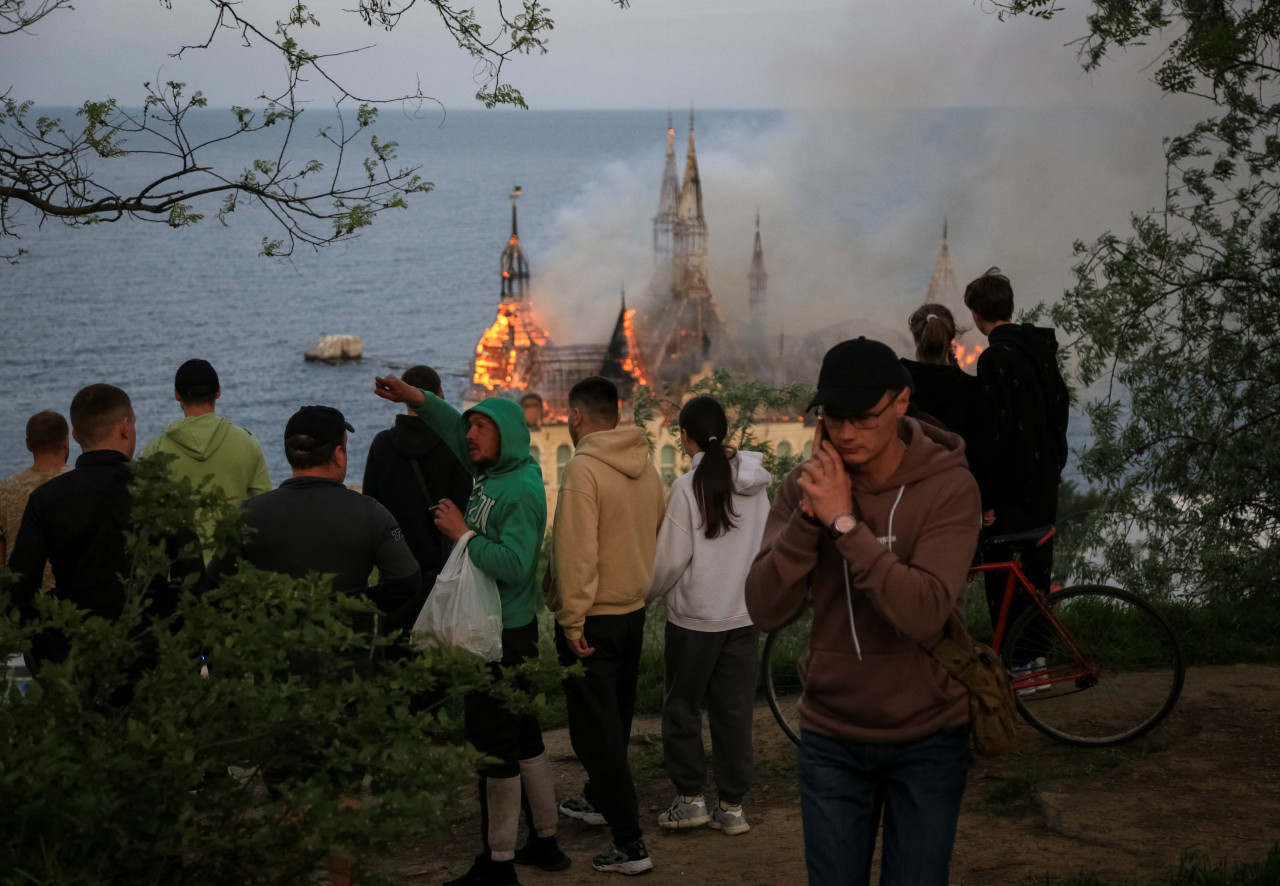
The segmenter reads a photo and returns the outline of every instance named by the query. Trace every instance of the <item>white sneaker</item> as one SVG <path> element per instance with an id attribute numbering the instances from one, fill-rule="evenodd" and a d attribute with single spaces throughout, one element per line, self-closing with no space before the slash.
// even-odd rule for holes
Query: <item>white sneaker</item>
<path id="1" fill-rule="evenodd" d="M 703 795 L 690 796 L 684 795 L 677 795 L 666 811 L 660 814 L 658 818 L 658 823 L 661 828 L 680 830 L 696 828 L 706 824 L 711 821 Z"/>
<path id="2" fill-rule="evenodd" d="M 741 804 L 726 806 L 717 802 L 711 813 L 709 824 L 711 828 L 722 831 L 727 835 L 738 835 L 750 831 L 750 826 L 747 821 Z"/>
<path id="3" fill-rule="evenodd" d="M 1037 657 L 1022 665 L 1014 666 L 1011 670 L 1011 675 L 1014 680 L 1034 675 L 1045 670 L 1047 665 L 1045 657 Z M 1017 695 L 1024 697 L 1031 696 L 1038 692 L 1051 690 L 1051 686 L 1047 684 L 1042 684 L 1017 689 Z"/>

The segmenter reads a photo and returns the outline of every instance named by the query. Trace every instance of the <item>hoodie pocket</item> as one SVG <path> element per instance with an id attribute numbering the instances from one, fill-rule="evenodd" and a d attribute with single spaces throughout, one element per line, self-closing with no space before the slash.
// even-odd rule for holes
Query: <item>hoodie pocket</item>
<path id="1" fill-rule="evenodd" d="M 862 661 L 852 652 L 812 650 L 801 668 L 807 702 L 832 716 L 866 728 L 894 729 L 929 717 L 949 700 L 945 673 L 934 666 L 923 649 L 889 653 L 869 653 L 864 648 Z"/>

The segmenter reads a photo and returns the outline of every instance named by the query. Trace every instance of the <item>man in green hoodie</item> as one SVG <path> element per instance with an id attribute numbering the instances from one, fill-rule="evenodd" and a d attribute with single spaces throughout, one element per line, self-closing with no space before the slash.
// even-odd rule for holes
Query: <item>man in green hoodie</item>
<path id="1" fill-rule="evenodd" d="M 215 407 L 221 392 L 218 374 L 207 360 L 195 358 L 182 363 L 175 375 L 174 396 L 183 412 L 183 418 L 170 424 L 163 433 L 148 442 L 143 451 L 144 458 L 161 451 L 177 457 L 169 466 L 175 481 L 186 476 L 194 487 L 208 477 L 212 485 L 225 493 L 231 505 L 238 506 L 246 499 L 272 489 L 261 445 L 251 433 L 216 414 Z M 206 548 L 205 559 L 209 560 L 212 551 Z"/>
<path id="2" fill-rule="evenodd" d="M 490 666 L 495 679 L 503 679 L 502 670 L 537 656 L 536 579 L 537 554 L 546 528 L 546 502 L 541 470 L 529 454 L 530 437 L 522 408 L 514 401 L 499 397 L 490 398 L 461 414 L 441 398 L 390 376 L 376 379 L 375 392 L 384 399 L 409 405 L 469 469 L 475 482 L 464 510 L 448 499 L 440 499 L 435 509 L 435 525 L 454 542 L 468 531 L 475 532 L 466 549 L 474 565 L 497 581 L 503 615 L 502 662 Z M 518 886 L 515 862 L 561 871 L 570 864 L 555 840 L 557 811 L 550 763 L 535 715 L 515 715 L 489 693 L 479 692 L 466 696 L 464 731 L 467 741 L 497 762 L 482 767 L 480 774 L 481 835 L 484 848 L 468 872 L 445 886 Z M 516 850 L 522 786 L 529 799 L 532 827 L 528 845 Z"/>

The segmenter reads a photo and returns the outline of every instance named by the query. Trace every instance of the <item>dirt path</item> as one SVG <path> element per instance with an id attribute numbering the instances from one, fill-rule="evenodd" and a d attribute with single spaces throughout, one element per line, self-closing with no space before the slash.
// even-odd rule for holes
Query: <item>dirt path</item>
<path id="1" fill-rule="evenodd" d="M 1033 884 L 1049 876 L 1091 871 L 1107 878 L 1142 883 L 1154 873 L 1174 866 L 1187 850 L 1232 861 L 1259 860 L 1280 835 L 1280 667 L 1235 666 L 1192 669 L 1174 715 L 1144 742 L 1112 751 L 1065 748 L 1024 726 L 1016 754 L 976 762 L 969 779 L 952 868 L 952 886 Z M 662 768 L 656 719 L 637 721 L 631 756 L 640 791 L 642 822 L 656 869 L 640 883 L 695 883 L 715 886 L 804 883 L 805 873 L 793 750 L 763 706 L 756 711 L 756 785 L 745 803 L 753 831 L 734 838 L 706 828 L 684 833 L 660 831 L 654 821 L 673 795 Z M 377 864 L 381 871 L 414 886 L 436 885 L 465 871 L 478 848 L 474 805 L 468 804 L 449 837 L 414 846 Z M 561 819 L 560 841 L 574 865 L 560 874 L 520 868 L 521 881 L 528 886 L 599 885 L 610 878 L 591 869 L 589 860 L 608 840 L 607 830 Z M 546 736 L 562 799 L 581 788 L 582 773 L 562 729 Z M 1029 782 L 1026 813 L 1014 818 L 998 816 L 986 798 L 995 787 Z"/>

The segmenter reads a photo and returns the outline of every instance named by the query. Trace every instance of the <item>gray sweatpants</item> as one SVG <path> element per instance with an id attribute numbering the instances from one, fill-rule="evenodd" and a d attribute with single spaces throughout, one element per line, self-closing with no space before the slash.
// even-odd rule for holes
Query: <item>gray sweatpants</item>
<path id="1" fill-rule="evenodd" d="M 707 710 L 712 744 L 712 767 L 719 798 L 726 806 L 740 803 L 748 790 L 752 775 L 752 721 L 757 672 L 758 631 L 753 625 L 720 632 L 693 631 L 667 622 L 665 626 L 665 686 L 662 721 L 663 748 L 667 773 L 679 793 L 686 795 L 702 795 L 706 777 L 706 762 L 702 739 L 702 709 Z"/>

